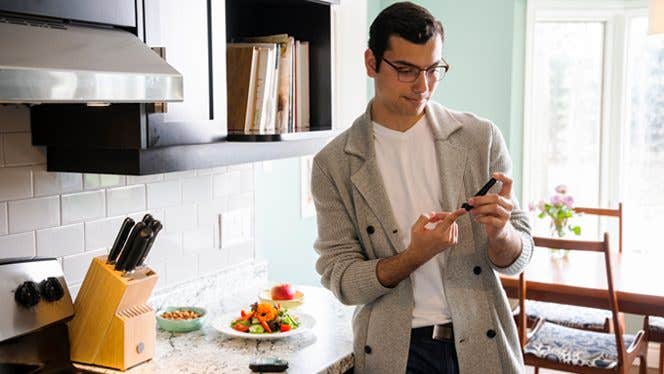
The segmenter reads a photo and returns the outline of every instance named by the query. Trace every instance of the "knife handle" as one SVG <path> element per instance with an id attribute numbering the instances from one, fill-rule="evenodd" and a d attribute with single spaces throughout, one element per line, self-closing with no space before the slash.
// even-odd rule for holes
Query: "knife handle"
<path id="1" fill-rule="evenodd" d="M 127 260 L 128 255 L 131 250 L 138 235 L 141 230 L 146 227 L 145 223 L 139 222 L 134 225 L 128 238 L 124 245 L 122 250 L 117 259 L 115 266 L 115 270 L 122 270 L 126 266 Z"/>
<path id="2" fill-rule="evenodd" d="M 153 230 L 153 235 L 148 242 L 142 254 L 137 266 L 142 266 L 149 253 L 154 242 L 158 234 L 163 227 L 160 221 L 154 219 L 149 226 Z"/>
<path id="3" fill-rule="evenodd" d="M 139 232 L 128 254 L 126 262 L 120 270 L 127 272 L 133 271 L 141 257 L 150 239 L 154 237 L 152 230 L 148 227 L 143 227 Z"/>
<path id="4" fill-rule="evenodd" d="M 126 217 L 122 224 L 107 258 L 107 263 L 115 263 L 126 241 L 135 222 L 131 217 Z"/>
<path id="5" fill-rule="evenodd" d="M 143 222 L 149 227 L 151 222 L 155 220 L 153 216 L 149 213 L 147 213 L 143 216 L 142 221 Z"/>

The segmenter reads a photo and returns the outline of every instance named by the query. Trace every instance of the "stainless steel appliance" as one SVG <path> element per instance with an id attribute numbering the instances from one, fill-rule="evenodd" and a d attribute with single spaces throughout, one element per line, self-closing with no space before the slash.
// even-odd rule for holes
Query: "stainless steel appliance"
<path id="1" fill-rule="evenodd" d="M 0 373 L 72 373 L 79 372 L 71 365 L 68 333 L 66 322 L 74 316 L 73 303 L 59 261 L 54 258 L 15 258 L 0 260 L 0 296 L 2 300 L 0 306 Z"/>

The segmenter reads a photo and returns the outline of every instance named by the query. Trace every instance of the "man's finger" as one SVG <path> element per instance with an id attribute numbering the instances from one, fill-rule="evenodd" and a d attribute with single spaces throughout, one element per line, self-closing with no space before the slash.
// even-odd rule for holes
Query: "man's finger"
<path id="1" fill-rule="evenodd" d="M 502 186 L 499 195 L 507 198 L 511 197 L 511 193 L 512 187 L 513 182 L 511 178 L 507 177 L 504 173 L 500 172 L 496 172 L 491 176 L 502 183 Z"/>
<path id="2" fill-rule="evenodd" d="M 418 218 L 414 225 L 416 228 L 420 229 L 424 229 L 424 228 L 429 221 L 430 220 L 430 216 L 426 214 L 421 214 Z"/>
<path id="3" fill-rule="evenodd" d="M 458 218 L 461 216 L 466 213 L 466 209 L 460 208 L 453 212 L 448 214 L 447 216 L 443 218 L 442 223 L 445 229 L 449 228 L 456 220 Z"/>

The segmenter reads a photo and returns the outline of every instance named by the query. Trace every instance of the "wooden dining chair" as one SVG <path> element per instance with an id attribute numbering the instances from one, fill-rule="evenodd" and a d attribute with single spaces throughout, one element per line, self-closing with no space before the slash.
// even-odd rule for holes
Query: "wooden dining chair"
<path id="1" fill-rule="evenodd" d="M 526 310 L 527 287 L 524 271 L 519 276 L 519 295 L 520 313 L 518 321 L 518 330 L 526 365 L 579 373 L 628 373 L 635 358 L 640 358 L 640 374 L 647 374 L 647 337 L 643 329 L 634 335 L 623 335 L 623 326 L 619 321 L 617 295 L 613 285 L 613 278 L 609 247 L 609 234 L 605 233 L 602 241 L 581 241 L 534 237 L 535 248 L 549 248 L 596 252 L 603 254 L 605 263 L 607 284 L 607 299 L 615 329 L 612 333 L 590 331 L 572 328 L 549 322 L 543 318 L 538 320 L 531 332 L 527 335 Z"/>
<path id="2" fill-rule="evenodd" d="M 573 210 L 578 213 L 593 215 L 611 217 L 617 217 L 618 221 L 619 230 L 618 231 L 618 247 L 619 253 L 622 253 L 623 245 L 623 207 L 622 202 L 620 202 L 617 209 L 600 208 L 584 207 L 575 207 Z"/>
<path id="3" fill-rule="evenodd" d="M 526 301 L 528 327 L 533 327 L 536 321 L 544 317 L 547 321 L 570 327 L 592 331 L 605 332 L 610 332 L 614 331 L 614 326 L 610 311 L 599 309 L 528 300 Z M 598 208 L 586 207 L 578 207 L 574 208 L 574 212 L 592 215 L 612 217 L 617 217 L 619 226 L 618 239 L 618 244 L 619 252 L 622 253 L 623 211 L 623 206 L 620 202 L 617 209 Z M 621 312 L 619 322 L 624 326 L 624 316 Z M 518 318 L 519 308 L 517 307 L 514 311 L 515 319 Z"/>
<path id="4" fill-rule="evenodd" d="M 660 347 L 659 348 L 659 374 L 664 374 L 664 317 L 649 317 L 644 324 L 646 325 L 648 340 L 650 341 L 659 343 Z"/>

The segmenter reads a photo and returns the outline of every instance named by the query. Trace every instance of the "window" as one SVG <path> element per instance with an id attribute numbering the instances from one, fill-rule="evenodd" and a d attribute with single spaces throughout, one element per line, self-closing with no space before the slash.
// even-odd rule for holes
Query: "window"
<path id="1" fill-rule="evenodd" d="M 630 1 L 558 1 L 536 0 L 528 3 L 524 144 L 524 199 L 526 203 L 549 199 L 557 185 L 565 184 L 579 206 L 616 208 L 621 201 L 624 207 L 623 249 L 645 252 L 658 250 L 652 246 L 652 234 L 664 225 L 664 119 L 664 40 L 647 37 L 647 3 Z M 579 219 L 585 238 L 599 238 L 600 232 L 609 231 L 616 249 L 618 232 L 616 219 L 588 217 Z M 549 235 L 547 221 L 534 218 L 534 232 L 539 235 Z"/>

